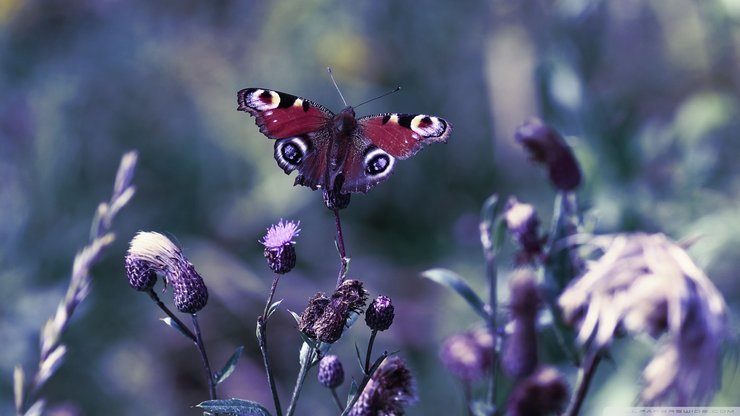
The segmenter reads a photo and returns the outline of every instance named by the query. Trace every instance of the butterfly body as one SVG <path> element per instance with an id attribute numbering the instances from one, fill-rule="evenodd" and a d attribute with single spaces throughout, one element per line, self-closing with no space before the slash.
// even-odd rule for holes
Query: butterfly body
<path id="1" fill-rule="evenodd" d="M 419 114 L 407 114 L 391 113 L 357 118 L 353 107 L 349 106 L 336 114 L 316 103 L 290 94 L 262 88 L 248 88 L 238 92 L 238 110 L 247 112 L 254 117 L 260 131 L 270 139 L 275 139 L 274 156 L 279 166 L 287 173 L 297 170 L 296 184 L 316 189 L 320 188 L 340 193 L 365 192 L 392 174 L 396 159 L 406 159 L 430 142 L 446 142 L 452 128 L 450 124 L 441 118 Z"/>

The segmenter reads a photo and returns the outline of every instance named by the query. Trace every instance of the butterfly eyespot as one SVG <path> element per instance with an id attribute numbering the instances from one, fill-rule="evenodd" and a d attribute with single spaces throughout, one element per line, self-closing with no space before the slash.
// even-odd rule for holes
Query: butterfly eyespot
<path id="1" fill-rule="evenodd" d="M 275 146 L 275 157 L 279 165 L 286 173 L 295 170 L 302 162 L 308 150 L 308 145 L 306 141 L 299 137 L 293 137 L 276 141 Z"/>
<path id="2" fill-rule="evenodd" d="M 384 177 L 390 173 L 394 164 L 395 158 L 378 148 L 374 148 L 367 152 L 364 159 L 366 174 L 372 177 Z"/>

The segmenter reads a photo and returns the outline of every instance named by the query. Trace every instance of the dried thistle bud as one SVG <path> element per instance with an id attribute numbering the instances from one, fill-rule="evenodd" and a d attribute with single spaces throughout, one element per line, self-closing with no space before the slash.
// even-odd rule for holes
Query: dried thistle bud
<path id="1" fill-rule="evenodd" d="M 507 404 L 507 416 L 542 416 L 559 414 L 562 410 L 568 397 L 568 387 L 562 376 L 555 368 L 549 367 L 545 367 L 540 369 L 533 375 L 521 381 L 515 388 L 511 395 Z"/>
<path id="2" fill-rule="evenodd" d="M 384 295 L 377 296 L 366 310 L 365 321 L 369 328 L 375 331 L 383 331 L 388 329 L 392 325 L 394 317 L 394 306 L 393 306 L 390 298 Z"/>
<path id="3" fill-rule="evenodd" d="M 295 242 L 293 238 L 299 235 L 300 230 L 297 226 L 301 223 L 289 221 L 285 222 L 281 219 L 278 223 L 271 226 L 260 243 L 265 246 L 264 255 L 268 265 L 273 272 L 280 274 L 284 274 L 289 272 L 295 267 L 296 261 Z"/>
<path id="4" fill-rule="evenodd" d="M 541 254 L 543 240 L 539 235 L 539 231 L 540 221 L 533 206 L 529 204 L 520 203 L 514 196 L 508 200 L 504 214 L 504 220 L 508 230 L 519 245 L 522 251 L 518 255 L 520 263 L 527 263 Z"/>
<path id="5" fill-rule="evenodd" d="M 397 356 L 387 357 L 373 374 L 350 411 L 348 416 L 399 415 L 403 415 L 406 407 L 414 403 L 417 399 L 415 384 L 412 374 L 401 358 Z"/>
<path id="6" fill-rule="evenodd" d="M 557 189 L 565 191 L 572 191 L 581 184 L 581 173 L 580 168 L 571 150 L 561 135 L 555 130 L 538 119 L 533 118 L 528 120 L 518 128 L 515 134 L 515 140 L 524 146 L 529 153 L 532 160 L 547 167 L 550 181 Z"/>
<path id="7" fill-rule="evenodd" d="M 342 193 L 334 191 L 323 191 L 323 200 L 327 208 L 331 210 L 340 210 L 345 208 L 349 205 L 351 198 L 351 194 L 347 193 Z"/>
<path id="8" fill-rule="evenodd" d="M 159 273 L 163 275 L 165 285 L 172 284 L 176 307 L 183 313 L 195 313 L 206 305 L 208 297 L 208 291 L 202 278 L 182 252 L 173 242 L 163 235 L 155 232 L 139 232 L 131 241 L 126 261 L 127 271 L 129 282 L 133 286 L 131 272 L 140 273 L 148 269 L 147 274 L 143 279 L 151 279 L 153 273 Z M 133 283 L 138 284 L 138 279 Z"/>
<path id="9" fill-rule="evenodd" d="M 300 319 L 299 330 L 310 338 L 316 339 L 316 333 L 314 329 L 314 326 L 316 322 L 322 315 L 325 309 L 331 301 L 322 293 L 317 293 L 311 298 L 310 298 L 307 306 L 301 315 Z"/>
<path id="10" fill-rule="evenodd" d="M 484 377 L 490 368 L 491 364 L 492 345 L 492 337 L 483 337 L 475 332 L 466 332 L 453 335 L 445 340 L 440 349 L 440 359 L 445 367 L 456 377 L 461 380 L 468 381 L 478 380 Z"/>
<path id="11" fill-rule="evenodd" d="M 515 273 L 510 282 L 510 295 L 511 331 L 504 343 L 502 361 L 503 367 L 507 374 L 515 378 L 525 377 L 533 373 L 538 364 L 537 345 L 536 318 L 541 301 L 534 274 L 531 270 L 521 269 Z"/>
<path id="12" fill-rule="evenodd" d="M 363 312 L 367 299 L 367 294 L 361 281 L 355 280 L 345 280 L 329 299 L 319 293 L 311 299 L 308 306 L 301 316 L 301 324 L 299 328 L 303 333 L 310 337 L 315 338 L 323 342 L 330 343 L 336 342 L 341 337 L 347 321 L 353 312 L 359 314 Z"/>
<path id="13" fill-rule="evenodd" d="M 192 314 L 196 313 L 206 306 L 208 299 L 208 291 L 203 279 L 190 262 L 188 262 L 181 268 L 176 270 L 172 275 L 171 282 L 173 287 L 175 307 L 181 312 Z"/>
<path id="14" fill-rule="evenodd" d="M 328 388 L 335 388 L 341 385 L 344 380 L 344 371 L 340 359 L 335 355 L 328 355 L 321 359 L 319 364 L 318 375 L 318 380 L 320 384 Z"/>
<path id="15" fill-rule="evenodd" d="M 125 261 L 125 265 L 128 281 L 131 287 L 139 291 L 144 291 L 152 289 L 157 280 L 157 275 L 155 271 L 148 262 L 130 256 L 126 256 Z"/>

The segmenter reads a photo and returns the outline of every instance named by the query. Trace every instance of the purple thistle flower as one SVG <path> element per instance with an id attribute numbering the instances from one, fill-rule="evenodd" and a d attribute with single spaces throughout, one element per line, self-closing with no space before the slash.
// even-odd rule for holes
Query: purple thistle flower
<path id="1" fill-rule="evenodd" d="M 317 376 L 319 383 L 326 387 L 333 389 L 341 385 L 344 380 L 344 371 L 340 359 L 335 355 L 326 355 L 319 363 L 319 367 Z"/>
<path id="2" fill-rule="evenodd" d="M 395 415 L 403 415 L 406 407 L 414 403 L 417 399 L 415 381 L 411 372 L 400 357 L 393 356 L 386 359 L 375 372 L 372 376 L 349 413 L 350 416 Z"/>
<path id="3" fill-rule="evenodd" d="M 293 240 L 300 232 L 299 226 L 300 222 L 289 221 L 285 222 L 281 219 L 277 224 L 270 226 L 264 238 L 259 242 L 265 246 L 264 255 L 271 270 L 278 274 L 283 274 L 287 273 L 295 267 L 296 262 L 295 241 Z"/>
<path id="4" fill-rule="evenodd" d="M 296 222 L 290 221 L 284 221 L 281 219 L 278 223 L 271 226 L 267 231 L 267 233 L 260 242 L 262 244 L 268 249 L 277 249 L 289 244 L 294 245 L 296 242 L 292 240 L 302 231 L 297 227 L 300 225 L 300 221 Z"/>

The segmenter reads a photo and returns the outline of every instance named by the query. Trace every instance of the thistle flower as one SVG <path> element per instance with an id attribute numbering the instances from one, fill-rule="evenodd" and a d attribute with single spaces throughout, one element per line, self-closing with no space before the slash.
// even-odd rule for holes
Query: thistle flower
<path id="1" fill-rule="evenodd" d="M 440 359 L 445 367 L 459 379 L 468 382 L 478 380 L 484 377 L 491 367 L 491 357 L 493 346 L 493 340 L 488 330 L 482 329 L 456 334 L 448 338 L 442 345 L 440 351 Z"/>
<path id="2" fill-rule="evenodd" d="M 412 374 L 400 357 L 394 356 L 386 359 L 373 374 L 349 413 L 349 416 L 404 415 L 404 408 L 414 403 L 417 399 L 415 384 Z"/>
<path id="3" fill-rule="evenodd" d="M 530 270 L 520 268 L 510 280 L 510 300 L 509 304 L 511 317 L 510 324 L 512 329 L 504 343 L 502 365 L 507 374 L 515 378 L 525 377 L 533 373 L 538 364 L 537 347 L 536 316 L 541 302 L 541 298 L 538 290 L 534 273 Z"/>
<path id="4" fill-rule="evenodd" d="M 511 395 L 507 404 L 507 416 L 542 416 L 559 414 L 562 410 L 568 395 L 568 387 L 560 373 L 554 368 L 545 366 L 529 377 L 521 381 L 515 388 Z"/>
<path id="5" fill-rule="evenodd" d="M 341 385 L 344 380 L 344 371 L 340 359 L 335 355 L 327 355 L 319 361 L 318 378 L 319 383 L 328 388 L 335 388 Z"/>
<path id="6" fill-rule="evenodd" d="M 319 292 L 311 298 L 307 307 L 301 315 L 301 321 L 299 325 L 299 330 L 309 337 L 328 343 L 336 342 L 341 337 L 347 321 L 352 313 L 361 314 L 367 301 L 367 294 L 361 281 L 348 279 L 328 298 Z"/>
<path id="7" fill-rule="evenodd" d="M 295 243 L 294 238 L 299 235 L 300 230 L 298 227 L 301 222 L 295 222 L 289 221 L 285 222 L 281 219 L 278 223 L 270 227 L 260 243 L 265 246 L 264 252 L 264 256 L 271 270 L 278 274 L 284 274 L 289 272 L 295 267 L 296 261 Z"/>
<path id="8" fill-rule="evenodd" d="M 550 182 L 558 189 L 564 191 L 572 191 L 581 184 L 581 172 L 578 164 L 570 149 L 561 135 L 555 130 L 538 119 L 534 118 L 528 120 L 515 131 L 515 140 L 524 146 L 529 153 L 532 160 L 547 166 Z"/>
<path id="9" fill-rule="evenodd" d="M 202 309 L 207 303 L 208 297 L 208 291 L 202 278 L 178 247 L 164 235 L 154 232 L 139 232 L 131 241 L 126 260 L 126 268 L 129 284 L 137 290 L 149 290 L 155 284 L 157 272 L 163 276 L 165 286 L 170 283 L 173 287 L 175 306 L 183 313 L 195 313 Z"/>
<path id="10" fill-rule="evenodd" d="M 518 256 L 520 263 L 527 263 L 541 254 L 543 240 L 539 235 L 539 231 L 540 221 L 533 206 L 529 204 L 520 203 L 515 197 L 511 197 L 507 203 L 504 214 L 504 220 L 508 230 L 519 245 L 521 250 Z"/>
<path id="11" fill-rule="evenodd" d="M 593 237 L 588 244 L 604 252 L 599 259 L 588 265 L 585 274 L 571 284 L 561 296 L 559 302 L 566 320 L 579 326 L 578 340 L 583 344 L 590 342 L 597 348 L 607 345 L 615 335 L 623 330 L 632 333 L 646 333 L 657 338 L 661 333 L 666 333 L 658 352 L 643 372 L 645 383 L 641 399 L 646 403 L 667 402 L 680 405 L 707 401 L 719 385 L 721 347 L 726 334 L 726 306 L 721 294 L 681 247 L 662 234 L 646 234 L 638 233 Z"/>
<path id="12" fill-rule="evenodd" d="M 365 318 L 365 322 L 370 329 L 376 331 L 385 331 L 391 326 L 394 318 L 394 307 L 389 297 L 382 295 L 377 296 L 366 310 Z"/>

